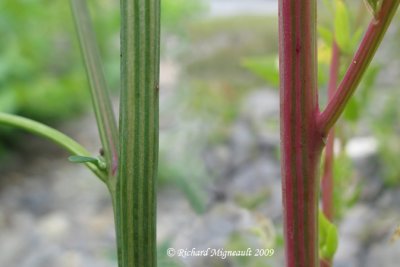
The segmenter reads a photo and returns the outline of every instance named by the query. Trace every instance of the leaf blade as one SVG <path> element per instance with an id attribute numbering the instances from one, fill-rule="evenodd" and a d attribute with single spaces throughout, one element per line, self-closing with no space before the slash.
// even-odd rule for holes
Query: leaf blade
<path id="1" fill-rule="evenodd" d="M 268 56 L 270 57 L 256 58 L 246 58 L 243 60 L 241 65 L 243 66 L 249 70 L 253 73 L 261 78 L 266 82 L 275 87 L 279 86 L 279 70 L 278 61 L 276 56 Z"/>
<path id="2" fill-rule="evenodd" d="M 335 38 L 338 44 L 342 51 L 346 51 L 347 53 L 351 49 L 350 44 L 351 35 L 350 32 L 350 16 L 349 11 L 344 1 L 340 0 L 336 0 L 335 3 L 334 30 L 335 28 Z"/>
<path id="3" fill-rule="evenodd" d="M 338 234 L 337 227 L 326 218 L 324 214 L 320 210 L 319 215 L 319 247 L 321 258 L 321 259 L 326 260 L 332 260 L 337 250 L 338 246 Z"/>

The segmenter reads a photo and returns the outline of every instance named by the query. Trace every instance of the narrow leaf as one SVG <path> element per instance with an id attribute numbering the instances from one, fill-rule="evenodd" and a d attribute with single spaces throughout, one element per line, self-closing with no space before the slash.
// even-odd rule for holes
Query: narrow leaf
<path id="1" fill-rule="evenodd" d="M 89 162 L 93 163 L 97 163 L 98 159 L 93 157 L 84 156 L 74 155 L 76 156 L 71 156 L 67 159 L 71 162 L 76 163 L 85 163 Z"/>
<path id="2" fill-rule="evenodd" d="M 269 57 L 259 58 L 248 58 L 243 60 L 242 65 L 248 69 L 255 74 L 262 78 L 268 83 L 273 86 L 278 86 L 279 84 L 279 70 L 278 61 L 277 57 L 273 56 Z"/>
<path id="3" fill-rule="evenodd" d="M 318 221 L 319 227 L 319 247 L 322 248 L 326 242 L 327 231 L 328 225 L 329 227 L 329 222 L 325 216 L 322 211 L 319 211 Z"/>
<path id="4" fill-rule="evenodd" d="M 350 45 L 352 49 L 356 49 L 359 43 L 361 38 L 362 38 L 362 34 L 364 33 L 364 29 L 361 27 L 359 27 L 353 34 L 350 41 Z"/>
<path id="5" fill-rule="evenodd" d="M 351 51 L 350 42 L 351 37 L 350 32 L 350 15 L 347 7 L 343 0 L 336 0 L 335 3 L 335 15 L 334 19 L 335 37 L 338 44 L 342 51 L 346 51 L 347 53 L 350 49 Z"/>
<path id="6" fill-rule="evenodd" d="M 323 260 L 329 260 L 333 259 L 334 254 L 335 254 L 338 247 L 338 235 L 336 226 L 327 219 L 321 210 L 319 213 L 319 243 L 320 255 Z"/>
<path id="7" fill-rule="evenodd" d="M 332 260 L 337 250 L 338 246 L 338 235 L 336 226 L 335 226 L 332 224 L 330 224 L 330 225 L 327 232 L 326 243 L 321 252 L 321 257 L 324 259 L 328 260 Z"/>
<path id="8" fill-rule="evenodd" d="M 62 133 L 52 128 L 38 122 L 25 118 L 19 116 L 2 113 L 0 113 L 0 125 L 5 125 L 14 127 L 22 129 L 43 137 L 57 144 L 65 149 L 71 153 L 75 155 L 89 156 L 91 154 L 78 143 L 74 140 Z M 105 173 L 94 164 L 91 162 L 85 162 L 86 166 L 103 181 L 105 181 Z"/>
<path id="9" fill-rule="evenodd" d="M 100 158 L 90 157 L 86 156 L 74 155 L 75 156 L 71 156 L 67 159 L 71 162 L 76 163 L 91 163 L 95 164 L 98 168 L 102 170 L 106 170 L 106 163 Z"/>
<path id="10" fill-rule="evenodd" d="M 330 45 L 332 44 L 333 36 L 332 31 L 326 27 L 320 26 L 318 28 L 317 26 L 318 33 L 321 39 L 324 41 L 326 45 Z"/>
<path id="11" fill-rule="evenodd" d="M 360 105 L 358 101 L 355 96 L 352 96 L 349 101 L 344 110 L 343 114 L 343 118 L 349 122 L 355 123 L 356 122 L 357 122 L 360 116 Z"/>
<path id="12" fill-rule="evenodd" d="M 109 171 L 113 172 L 115 170 L 118 153 L 118 133 L 114 114 L 105 79 L 98 46 L 96 40 L 87 5 L 85 0 L 70 0 L 81 49 L 90 85 L 92 100 L 98 126 L 98 128 L 106 159 L 108 165 L 112 166 Z"/>

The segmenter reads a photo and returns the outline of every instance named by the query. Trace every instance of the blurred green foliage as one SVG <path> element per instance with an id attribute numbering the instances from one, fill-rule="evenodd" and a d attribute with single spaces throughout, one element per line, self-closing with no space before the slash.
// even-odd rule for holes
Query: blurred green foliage
<path id="1" fill-rule="evenodd" d="M 0 35 L 2 39 L 0 46 L 0 111 L 20 114 L 43 121 L 54 122 L 67 118 L 82 111 L 88 102 L 87 83 L 77 43 L 68 1 L 34 0 L 1 0 L 0 5 Z M 118 88 L 119 70 L 119 1 L 102 1 L 89 1 L 97 35 L 100 46 L 107 78 L 112 88 Z M 204 7 L 200 1 L 162 0 L 162 24 L 168 31 L 177 31 L 178 25 L 185 25 L 183 22 L 193 15 L 200 12 Z"/>
<path id="2" fill-rule="evenodd" d="M 22 115 L 51 124 L 56 124 L 77 114 L 89 107 L 90 99 L 87 88 L 88 84 L 81 57 L 68 1 L 34 0 L 1 0 L 0 5 L 0 35 L 2 39 L 0 46 L 0 111 Z M 119 1 L 97 0 L 99 1 L 89 1 L 91 12 L 104 65 L 105 74 L 111 89 L 115 91 L 119 86 L 119 25 L 120 21 L 119 6 Z M 190 16 L 200 13 L 205 7 L 201 1 L 162 0 L 162 23 L 164 32 L 178 32 L 178 25 L 184 25 Z M 3 136 L 13 131 L 2 131 Z"/>
<path id="3" fill-rule="evenodd" d="M 335 157 L 333 170 L 334 184 L 334 192 L 333 196 L 334 206 L 334 213 L 335 219 L 339 221 L 344 215 L 345 211 L 356 203 L 359 197 L 361 189 L 361 185 L 357 184 L 357 178 L 355 175 L 353 162 L 351 160 L 342 149 L 340 153 Z"/>
<path id="4" fill-rule="evenodd" d="M 263 79 L 272 86 L 276 88 L 279 86 L 279 64 L 278 57 L 276 56 L 272 56 L 268 57 L 264 57 L 252 58 L 244 59 L 242 64 L 245 67 L 256 74 Z"/>
<path id="5" fill-rule="evenodd" d="M 265 63 L 263 55 L 267 52 L 273 55 L 277 54 L 278 47 L 276 42 L 270 42 L 277 39 L 277 18 L 273 16 L 244 16 L 213 17 L 192 22 L 188 26 L 185 40 L 190 43 L 190 47 L 184 50 L 181 56 L 185 80 L 180 89 L 179 96 L 187 105 L 187 111 L 208 121 L 209 127 L 213 129 L 208 139 L 211 144 L 219 143 L 225 141 L 227 136 L 230 132 L 233 123 L 238 117 L 243 98 L 251 91 L 259 88 L 265 84 L 262 78 L 262 72 L 258 77 L 250 71 L 246 71 L 243 66 L 255 63 L 254 69 L 259 69 L 261 73 L 263 66 L 271 62 Z M 277 70 L 274 59 L 271 68 Z M 273 77 L 276 85 L 277 77 Z"/>
<path id="6" fill-rule="evenodd" d="M 237 107 L 242 96 L 243 96 L 244 90 L 236 89 L 229 84 L 229 82 L 224 83 L 222 82 L 208 83 L 200 81 L 193 81 L 186 91 L 185 87 L 181 91 L 182 97 L 193 112 L 198 115 L 203 115 L 204 117 L 213 118 L 217 113 L 221 122 L 230 123 L 234 121 L 240 111 Z"/>
<path id="7" fill-rule="evenodd" d="M 70 116 L 82 110 L 84 104 L 88 98 L 88 94 L 83 88 L 86 82 L 79 65 L 80 61 L 71 39 L 73 32 L 73 26 L 70 18 L 68 2 L 63 1 L 29 0 L 2 0 L 0 4 L 1 15 L 0 20 L 0 34 L 2 38 L 0 45 L 0 96 L 1 102 L 0 111 L 20 114 L 42 120 L 53 121 Z"/>
<path id="8" fill-rule="evenodd" d="M 207 10 L 207 6 L 203 0 L 193 0 L 189 1 L 185 0 L 161 0 L 161 23 L 163 30 L 168 31 L 166 32 L 181 33 L 186 29 L 187 23 L 194 19 Z"/>
<path id="9" fill-rule="evenodd" d="M 173 185 L 183 193 L 194 211 L 200 214 L 206 212 L 206 197 L 204 189 L 204 183 L 205 171 L 197 164 L 193 162 L 189 162 L 187 157 L 185 158 L 181 158 L 180 161 L 174 160 L 170 160 L 164 153 L 160 153 L 159 167 L 160 171 L 158 177 L 159 186 L 164 186 Z"/>
<path id="10" fill-rule="evenodd" d="M 273 16 L 236 16 L 232 17 L 218 17 L 196 22 L 188 26 L 187 38 L 192 44 L 189 53 L 192 56 L 182 57 L 182 61 L 185 65 L 186 75 L 193 80 L 199 80 L 209 83 L 224 83 L 233 89 L 247 89 L 257 87 L 264 85 L 263 80 L 249 72 L 244 70 L 242 65 L 243 59 L 249 59 L 262 57 L 266 54 L 276 55 L 278 50 L 277 42 L 272 40 L 277 40 L 277 19 Z"/>
<path id="11" fill-rule="evenodd" d="M 400 185 L 400 166 L 398 162 L 400 151 L 400 112 L 398 102 L 400 95 L 398 88 L 394 88 L 396 92 L 391 92 L 383 101 L 380 108 L 378 107 L 379 113 L 373 114 L 372 118 L 374 121 L 373 126 L 373 130 L 379 141 L 378 153 L 382 161 L 382 172 L 385 185 L 391 187 Z"/>

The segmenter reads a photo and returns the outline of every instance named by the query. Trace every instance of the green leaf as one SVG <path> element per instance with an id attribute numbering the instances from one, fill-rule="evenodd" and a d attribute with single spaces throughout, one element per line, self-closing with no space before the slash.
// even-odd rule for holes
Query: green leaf
<path id="1" fill-rule="evenodd" d="M 317 27 L 319 35 L 323 41 L 324 41 L 326 45 L 331 46 L 333 41 L 333 35 L 331 30 L 326 27 L 320 26 Z"/>
<path id="2" fill-rule="evenodd" d="M 67 159 L 71 162 L 76 163 L 92 163 L 96 165 L 99 169 L 106 170 L 106 163 L 100 158 L 90 157 L 86 156 L 74 155 L 75 156 L 71 156 Z"/>
<path id="3" fill-rule="evenodd" d="M 329 222 L 325 216 L 322 211 L 319 211 L 319 215 L 318 219 L 319 223 L 319 247 L 321 248 L 326 242 L 327 233 L 327 229 L 329 226 Z"/>
<path id="4" fill-rule="evenodd" d="M 62 133 L 52 128 L 38 122 L 25 118 L 19 116 L 2 113 L 0 111 L 0 125 L 5 125 L 19 128 L 28 131 L 32 133 L 43 137 L 50 140 L 64 148 L 71 153 L 75 155 L 81 155 L 85 157 L 89 157 L 89 152 L 78 143 L 74 140 Z M 104 171 L 95 164 L 91 162 L 85 162 L 86 166 L 103 181 L 105 182 L 106 178 Z"/>
<path id="5" fill-rule="evenodd" d="M 364 33 L 364 29 L 361 27 L 359 27 L 353 34 L 351 38 L 350 45 L 353 49 L 356 49 L 358 45 L 359 44 L 363 33 Z"/>
<path id="6" fill-rule="evenodd" d="M 90 85 L 92 100 L 97 122 L 99 132 L 107 163 L 111 166 L 116 160 L 118 156 L 118 133 L 114 114 L 103 70 L 100 54 L 92 24 L 91 22 L 86 0 L 70 0 L 73 15 L 84 61 Z"/>
<path id="7" fill-rule="evenodd" d="M 381 69 L 382 68 L 378 65 L 371 65 L 366 71 L 360 85 L 361 89 L 360 94 L 359 100 L 360 98 L 360 103 L 367 103 L 371 94 L 371 92 L 374 87 L 376 79 Z M 362 105 L 365 106 L 367 105 Z"/>
<path id="8" fill-rule="evenodd" d="M 326 242 L 321 251 L 321 258 L 330 260 L 333 259 L 338 247 L 338 234 L 336 226 L 335 226 L 332 224 L 331 223 L 327 230 L 327 233 Z"/>
<path id="9" fill-rule="evenodd" d="M 369 101 L 369 98 L 377 76 L 380 70 L 379 66 L 372 66 L 367 69 L 365 73 L 362 81 L 360 85 L 360 91 L 356 94 L 351 97 L 349 101 L 344 110 L 343 117 L 347 122 L 356 123 L 360 118 L 366 103 Z"/>
<path id="10" fill-rule="evenodd" d="M 334 259 L 333 258 L 335 253 L 336 253 L 338 246 L 338 234 L 336 226 L 330 222 L 329 221 L 321 211 L 319 213 L 319 245 L 320 255 L 321 259 L 328 260 Z"/>
<path id="11" fill-rule="evenodd" d="M 350 39 L 351 41 L 350 26 L 350 16 L 349 11 L 344 1 L 340 0 L 335 0 L 335 8 L 334 21 L 335 37 L 338 44 L 342 51 L 349 52 L 351 49 L 351 44 Z"/>
<path id="12" fill-rule="evenodd" d="M 242 61 L 242 65 L 248 69 L 255 74 L 262 78 L 268 83 L 273 86 L 278 86 L 279 84 L 279 68 L 277 58 L 276 56 L 269 56 L 271 57 L 255 58 L 247 58 Z"/>
<path id="13" fill-rule="evenodd" d="M 97 163 L 98 159 L 93 157 L 81 156 L 77 155 L 75 156 L 71 156 L 67 159 L 71 162 L 76 163 L 85 163 L 89 162 L 93 163 Z"/>
<path id="14" fill-rule="evenodd" d="M 352 96 L 348 102 L 343 112 L 343 118 L 348 121 L 351 122 L 357 122 L 360 116 L 360 105 L 356 97 L 354 96 Z"/>

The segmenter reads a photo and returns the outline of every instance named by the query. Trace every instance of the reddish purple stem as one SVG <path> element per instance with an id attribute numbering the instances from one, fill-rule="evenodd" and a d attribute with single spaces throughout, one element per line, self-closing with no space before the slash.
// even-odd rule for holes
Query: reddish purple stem
<path id="1" fill-rule="evenodd" d="M 286 267 L 318 267 L 318 241 L 317 220 L 319 181 L 317 173 L 320 157 L 323 146 L 323 140 L 317 128 L 316 117 L 319 112 L 318 107 L 317 82 L 316 31 L 316 0 L 296 1 L 282 0 L 279 5 L 280 39 L 281 119 L 282 180 L 284 213 L 284 228 L 286 259 Z"/>
<path id="2" fill-rule="evenodd" d="M 329 133 L 327 140 L 325 151 L 324 165 L 323 170 L 323 174 L 321 182 L 322 194 L 322 210 L 325 216 L 329 221 L 333 221 L 334 215 L 334 200 L 333 196 L 334 192 L 334 179 L 333 175 L 334 153 L 334 129 L 333 126 Z M 339 76 L 340 60 L 340 50 L 336 42 L 337 41 L 333 41 L 332 48 L 332 54 L 328 87 L 328 101 L 330 101 L 335 93 Z M 332 266 L 332 261 L 328 260 L 320 260 L 320 267 L 328 267 Z"/>

